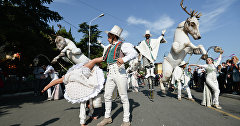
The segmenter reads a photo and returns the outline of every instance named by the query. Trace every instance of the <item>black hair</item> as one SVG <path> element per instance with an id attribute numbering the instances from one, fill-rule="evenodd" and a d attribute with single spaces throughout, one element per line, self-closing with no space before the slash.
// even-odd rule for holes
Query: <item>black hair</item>
<path id="1" fill-rule="evenodd" d="M 207 57 L 206 62 L 208 65 L 207 60 L 209 58 L 213 61 L 211 62 L 214 62 L 214 59 L 212 57 Z"/>

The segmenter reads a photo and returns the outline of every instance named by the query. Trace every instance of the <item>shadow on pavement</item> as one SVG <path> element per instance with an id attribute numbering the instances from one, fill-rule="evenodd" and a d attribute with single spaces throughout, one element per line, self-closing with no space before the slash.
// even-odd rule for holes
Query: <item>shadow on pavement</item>
<path id="1" fill-rule="evenodd" d="M 33 96 L 33 94 L 29 94 L 27 95 L 23 95 L 6 97 L 0 98 L 0 116 L 2 116 L 8 114 L 9 114 L 7 110 L 5 109 L 18 108 L 22 108 L 21 105 L 25 103 L 27 103 L 40 104 L 46 100 L 45 96 Z"/>
<path id="2" fill-rule="evenodd" d="M 78 109 L 79 111 L 80 107 L 71 107 L 64 110 L 65 111 L 69 110 Z"/>
<path id="3" fill-rule="evenodd" d="M 44 126 L 49 125 L 59 120 L 59 118 L 54 118 L 52 119 L 47 121 L 42 124 L 38 125 L 35 126 Z"/>
<path id="4" fill-rule="evenodd" d="M 13 125 L 9 125 L 12 126 L 20 126 L 22 124 L 15 124 Z"/>
<path id="5" fill-rule="evenodd" d="M 105 108 L 105 104 L 103 103 L 101 108 L 98 108 L 94 109 L 93 117 L 94 116 L 98 116 L 98 120 L 101 116 L 104 116 Z M 116 109 L 118 106 L 118 104 L 116 104 L 121 102 L 120 99 L 118 99 L 113 101 L 112 102 L 112 111 Z M 94 119 L 90 118 L 88 120 L 87 118 L 86 124 L 88 124 L 92 122 L 93 120 Z M 89 111 L 85 112 L 88 114 Z"/>

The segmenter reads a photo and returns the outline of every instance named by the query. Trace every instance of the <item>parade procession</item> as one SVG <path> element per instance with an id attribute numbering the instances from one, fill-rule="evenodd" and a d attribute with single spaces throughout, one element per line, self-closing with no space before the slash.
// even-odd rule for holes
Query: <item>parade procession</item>
<path id="1" fill-rule="evenodd" d="M 76 126 L 189 126 L 240 126 L 240 49 L 237 42 L 240 27 L 238 14 L 240 2 L 236 0 L 205 0 L 197 1 L 193 0 L 153 1 L 135 0 L 131 1 L 123 0 L 108 1 L 104 0 L 20 0 L 0 0 L 0 7 L 0 126 L 7 126 Z"/>

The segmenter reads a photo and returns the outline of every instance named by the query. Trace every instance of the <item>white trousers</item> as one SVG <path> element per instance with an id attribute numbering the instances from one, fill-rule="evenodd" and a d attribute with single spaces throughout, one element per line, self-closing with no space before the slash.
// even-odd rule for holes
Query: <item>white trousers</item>
<path id="1" fill-rule="evenodd" d="M 188 84 L 189 83 L 184 83 L 183 88 L 186 89 L 187 95 L 188 93 L 188 98 L 192 98 L 191 92 L 189 87 Z M 181 97 L 182 83 L 178 81 L 177 80 L 178 90 L 178 98 L 182 98 Z"/>
<path id="2" fill-rule="evenodd" d="M 82 102 L 81 104 L 80 102 L 80 112 L 79 116 L 80 120 L 80 124 L 85 124 L 86 118 L 86 102 Z"/>
<path id="3" fill-rule="evenodd" d="M 129 122 L 129 118 L 130 114 L 129 109 L 129 102 L 127 92 L 128 85 L 127 80 L 126 69 L 125 71 L 124 65 L 123 65 L 119 67 L 118 68 L 117 64 L 111 64 L 113 65 L 109 65 L 109 72 L 107 78 L 107 80 L 105 86 L 105 92 L 104 96 L 105 100 L 105 118 L 107 118 L 111 117 L 112 100 L 112 95 L 115 88 L 117 86 L 120 97 L 123 104 L 123 121 L 125 122 Z"/>
<path id="4" fill-rule="evenodd" d="M 52 99 L 52 92 L 50 87 L 47 91 L 48 97 L 50 99 Z"/>
<path id="5" fill-rule="evenodd" d="M 206 83 L 213 91 L 213 105 L 219 105 L 219 96 L 220 92 L 218 82 L 216 77 L 216 73 L 215 75 L 210 73 L 210 74 L 207 75 L 206 79 Z"/>

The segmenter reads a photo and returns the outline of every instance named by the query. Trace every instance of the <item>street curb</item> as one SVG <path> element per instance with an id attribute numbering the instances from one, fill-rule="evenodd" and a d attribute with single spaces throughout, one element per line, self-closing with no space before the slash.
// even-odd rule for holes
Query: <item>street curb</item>
<path id="1" fill-rule="evenodd" d="M 227 94 L 223 94 L 220 96 L 231 98 L 238 100 L 240 100 L 240 95 Z"/>
<path id="2" fill-rule="evenodd" d="M 0 95 L 0 98 L 3 98 L 10 97 L 23 95 L 34 94 L 34 92 L 32 91 L 28 92 L 23 92 L 12 94 L 10 94 Z"/>

